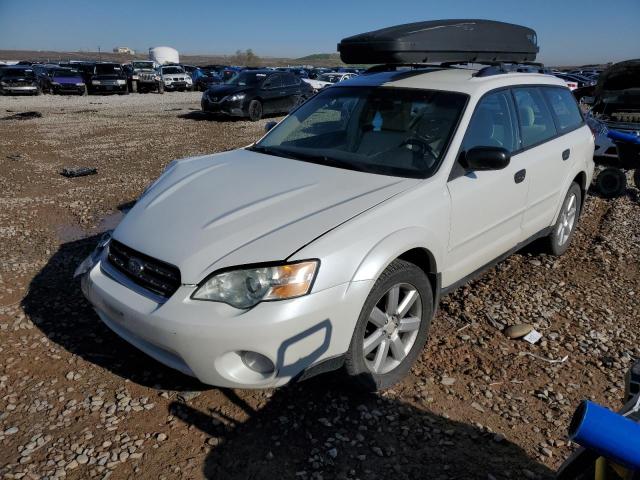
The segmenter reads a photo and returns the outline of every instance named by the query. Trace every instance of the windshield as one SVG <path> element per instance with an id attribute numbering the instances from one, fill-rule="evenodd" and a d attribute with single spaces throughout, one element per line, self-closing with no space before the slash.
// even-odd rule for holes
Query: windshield
<path id="1" fill-rule="evenodd" d="M 327 82 L 336 83 L 342 78 L 342 74 L 323 74 L 318 77 L 318 80 Z"/>
<path id="2" fill-rule="evenodd" d="M 167 74 L 184 74 L 185 72 L 182 67 L 163 67 L 162 69 L 162 73 L 166 75 Z"/>
<path id="3" fill-rule="evenodd" d="M 56 69 L 51 72 L 51 76 L 54 77 L 59 77 L 66 78 L 77 77 L 80 75 L 78 71 L 73 70 L 61 69 Z"/>
<path id="4" fill-rule="evenodd" d="M 373 87 L 333 87 L 315 96 L 287 117 L 251 149 L 264 153 L 338 167 L 388 175 L 416 178 L 427 178 L 435 173 L 445 153 L 468 97 L 460 93 L 438 91 Z"/>
<path id="5" fill-rule="evenodd" d="M 9 76 L 20 77 L 33 77 L 34 73 L 32 69 L 30 68 L 9 68 L 3 71 L 5 72 L 1 75 L 9 77 Z"/>
<path id="6" fill-rule="evenodd" d="M 154 67 L 154 63 L 152 62 L 132 62 L 132 67 L 135 69 L 153 69 Z"/>
<path id="7" fill-rule="evenodd" d="M 118 74 L 122 73 L 122 69 L 121 69 L 120 65 L 110 64 L 99 64 L 95 66 L 95 73 L 98 75 L 105 75 Z"/>
<path id="8" fill-rule="evenodd" d="M 266 78 L 267 74 L 253 71 L 245 71 L 241 72 L 238 72 L 224 83 L 228 85 L 243 86 L 251 86 L 257 84 Z"/>

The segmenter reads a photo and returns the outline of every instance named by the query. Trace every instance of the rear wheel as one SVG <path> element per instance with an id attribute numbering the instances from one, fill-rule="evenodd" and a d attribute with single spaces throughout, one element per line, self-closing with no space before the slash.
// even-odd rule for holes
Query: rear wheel
<path id="1" fill-rule="evenodd" d="M 424 272 L 414 264 L 401 260 L 394 260 L 379 277 L 366 300 L 356 325 L 345 361 L 346 372 L 355 379 L 358 385 L 368 391 L 375 391 L 388 388 L 401 380 L 408 372 L 420 353 L 426 341 L 433 311 L 433 297 L 430 283 Z"/>
<path id="2" fill-rule="evenodd" d="M 560 256 L 565 253 L 569 246 L 577 225 L 580 213 L 582 202 L 582 193 L 580 187 L 574 182 L 570 187 L 568 191 L 555 224 L 552 231 L 547 238 L 548 244 L 548 249 L 552 255 Z"/>
<path id="3" fill-rule="evenodd" d="M 627 184 L 626 176 L 623 170 L 615 167 L 608 167 L 601 171 L 596 180 L 597 189 L 602 196 L 606 198 L 614 198 L 623 195 L 626 190 Z"/>
<path id="4" fill-rule="evenodd" d="M 250 121 L 257 121 L 261 119 L 263 111 L 262 104 L 259 100 L 252 100 L 249 105 L 248 112 Z"/>

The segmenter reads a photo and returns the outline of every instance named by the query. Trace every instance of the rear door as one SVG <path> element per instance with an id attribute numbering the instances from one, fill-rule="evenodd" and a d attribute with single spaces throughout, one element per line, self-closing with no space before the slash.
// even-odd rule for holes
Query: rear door
<path id="1" fill-rule="evenodd" d="M 260 94 L 263 100 L 263 113 L 276 113 L 281 111 L 283 99 L 282 98 L 282 93 L 283 87 L 281 74 L 277 73 L 271 75 L 263 82 Z"/>
<path id="2" fill-rule="evenodd" d="M 443 276 L 443 285 L 447 286 L 471 274 L 502 255 L 519 243 L 522 239 L 521 225 L 527 197 L 528 177 L 521 172 L 524 168 L 522 159 L 514 156 L 507 167 L 501 170 L 483 171 L 465 171 L 458 162 L 450 175 L 448 186 L 451 202 L 451 220 L 447 268 Z M 473 147 L 483 146 L 504 148 L 510 152 L 517 150 L 518 143 L 515 111 L 511 94 L 507 88 L 486 94 L 477 105 L 462 144 L 460 156 Z"/>
<path id="3" fill-rule="evenodd" d="M 571 106 L 566 106 L 566 98 L 558 94 L 558 90 L 564 91 L 571 97 L 570 91 L 564 88 L 540 87 L 522 87 L 512 89 L 517 107 L 521 140 L 521 151 L 518 155 L 522 160 L 529 182 L 529 192 L 522 227 L 525 238 L 533 236 L 552 224 L 557 209 L 565 194 L 566 177 L 571 173 L 576 153 L 572 153 L 568 138 L 562 134 L 566 126 L 560 130 L 557 114 L 553 113 L 548 99 L 552 100 L 558 112 L 563 118 L 569 113 L 564 111 Z"/>
<path id="4" fill-rule="evenodd" d="M 300 84 L 301 80 L 295 75 L 292 73 L 282 73 L 283 85 L 283 89 L 281 90 L 282 96 L 282 112 L 289 112 L 297 103 L 300 96 Z"/>

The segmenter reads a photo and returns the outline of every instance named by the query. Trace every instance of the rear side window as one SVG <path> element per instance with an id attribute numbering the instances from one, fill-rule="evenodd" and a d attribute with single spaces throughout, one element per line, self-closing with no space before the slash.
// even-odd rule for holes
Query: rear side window
<path id="1" fill-rule="evenodd" d="M 513 117 L 510 94 L 508 89 L 485 95 L 478 104 L 468 128 L 463 144 L 463 151 L 479 146 L 504 148 L 510 152 L 516 150 L 516 135 L 514 129 L 515 122 Z"/>
<path id="2" fill-rule="evenodd" d="M 517 88 L 513 90 L 517 108 L 523 148 L 525 148 L 545 141 L 557 135 L 557 133 L 552 116 L 545 102 L 539 89 L 535 88 Z"/>
<path id="3" fill-rule="evenodd" d="M 556 119 L 556 122 L 560 133 L 575 129 L 583 123 L 583 119 L 576 101 L 573 95 L 568 89 L 562 88 L 554 88 L 544 88 L 543 91 L 546 98 Z"/>

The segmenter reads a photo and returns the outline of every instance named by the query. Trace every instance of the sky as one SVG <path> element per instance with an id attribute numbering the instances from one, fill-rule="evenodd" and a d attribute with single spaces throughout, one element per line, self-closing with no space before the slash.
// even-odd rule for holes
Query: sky
<path id="1" fill-rule="evenodd" d="M 154 46 L 169 45 L 186 54 L 229 54 L 250 48 L 259 56 L 296 58 L 310 54 L 335 52 L 337 43 L 344 37 L 401 23 L 448 18 L 483 18 L 525 25 L 537 31 L 540 48 L 538 59 L 549 65 L 577 65 L 640 58 L 640 0 L 525 0 L 339 0 L 260 0 L 219 1 L 189 0 L 0 0 L 0 50 L 44 50 L 65 51 L 96 50 L 110 51 L 116 46 L 126 46 L 142 51 Z"/>

